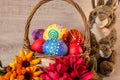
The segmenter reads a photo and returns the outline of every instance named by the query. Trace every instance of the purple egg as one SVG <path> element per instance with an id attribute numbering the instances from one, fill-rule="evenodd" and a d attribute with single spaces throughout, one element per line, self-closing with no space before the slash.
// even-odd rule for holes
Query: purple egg
<path id="1" fill-rule="evenodd" d="M 43 38 L 44 29 L 37 29 L 33 31 L 32 34 L 33 40 L 37 40 L 38 39 Z"/>

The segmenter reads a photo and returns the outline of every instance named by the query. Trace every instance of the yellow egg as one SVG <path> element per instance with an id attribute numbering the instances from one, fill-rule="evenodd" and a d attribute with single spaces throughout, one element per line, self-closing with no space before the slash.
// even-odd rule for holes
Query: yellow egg
<path id="1" fill-rule="evenodd" d="M 53 24 L 49 26 L 45 29 L 45 31 L 43 35 L 44 40 L 55 39 L 62 40 L 63 36 L 63 35 L 67 34 L 67 28 L 64 26 L 62 26 L 57 24 Z"/>

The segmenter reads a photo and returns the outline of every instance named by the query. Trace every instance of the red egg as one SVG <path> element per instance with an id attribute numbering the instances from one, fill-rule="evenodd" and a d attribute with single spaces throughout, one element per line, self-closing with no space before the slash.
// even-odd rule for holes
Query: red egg
<path id="1" fill-rule="evenodd" d="M 72 41 L 71 42 L 70 44 L 82 45 L 84 43 L 84 39 L 81 37 L 76 37 L 76 40 Z"/>
<path id="2" fill-rule="evenodd" d="M 68 33 L 67 40 L 69 45 L 70 44 L 74 42 L 75 42 L 80 45 L 82 45 L 84 41 L 83 35 L 82 34 L 79 30 L 75 29 L 71 29 Z"/>
<path id="3" fill-rule="evenodd" d="M 78 55 L 84 52 L 83 51 L 83 50 L 81 46 L 74 44 L 70 44 L 69 47 L 69 55 Z"/>
<path id="4" fill-rule="evenodd" d="M 42 53 L 42 46 L 45 41 L 44 39 L 40 39 L 36 40 L 32 43 L 31 47 L 31 51 L 32 49 L 35 53 L 36 52 Z"/>

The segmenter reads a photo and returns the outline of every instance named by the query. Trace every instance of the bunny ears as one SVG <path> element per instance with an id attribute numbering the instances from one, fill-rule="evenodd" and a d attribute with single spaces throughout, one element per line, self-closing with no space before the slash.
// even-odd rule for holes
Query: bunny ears
<path id="1" fill-rule="evenodd" d="M 116 10 L 117 6 L 118 8 L 119 0 L 91 0 L 92 6 L 94 8 L 96 8 L 98 6 L 105 5 L 110 7 L 114 10 Z"/>

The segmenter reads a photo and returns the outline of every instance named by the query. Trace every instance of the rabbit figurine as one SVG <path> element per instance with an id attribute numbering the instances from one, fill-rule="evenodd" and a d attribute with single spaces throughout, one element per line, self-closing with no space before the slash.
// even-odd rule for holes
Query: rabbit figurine
<path id="1" fill-rule="evenodd" d="M 112 72 L 113 72 L 116 60 L 116 56 L 115 43 L 117 39 L 117 34 L 114 26 L 116 22 L 116 20 L 115 11 L 118 5 L 119 1 L 117 0 L 92 0 L 93 12 L 92 10 L 89 16 L 90 31 L 91 41 L 91 56 L 95 56 L 95 57 L 97 60 L 97 72 L 98 72 L 103 75 L 108 75 Z M 98 2 L 95 2 L 96 1 Z M 98 4 L 95 4 L 96 3 Z"/>

